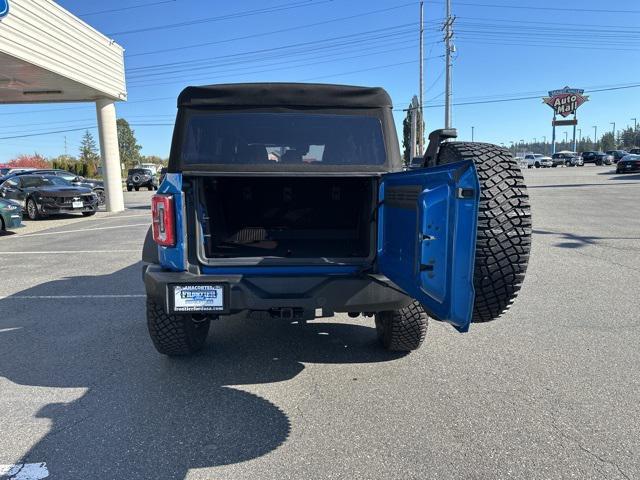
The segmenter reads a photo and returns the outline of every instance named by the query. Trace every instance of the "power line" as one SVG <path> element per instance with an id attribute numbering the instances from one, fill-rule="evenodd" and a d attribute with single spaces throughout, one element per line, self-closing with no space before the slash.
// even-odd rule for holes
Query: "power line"
<path id="1" fill-rule="evenodd" d="M 92 12 L 78 14 L 79 17 L 85 17 L 103 14 L 112 13 L 136 9 L 164 4 L 173 3 L 177 0 L 161 0 L 163 1 L 158 1 L 141 4 L 130 6 Z"/>
<path id="2" fill-rule="evenodd" d="M 494 4 L 478 3 L 462 2 L 456 1 L 456 5 L 461 5 L 475 7 L 497 8 L 504 9 L 538 10 L 541 11 L 559 11 L 575 13 L 577 12 L 600 13 L 611 13 L 634 14 L 640 14 L 640 10 L 624 10 L 602 9 L 588 9 L 580 7 L 568 8 L 570 7 L 542 7 L 506 4 Z M 431 3 L 444 3 L 441 1 L 434 1 Z"/>
<path id="3" fill-rule="evenodd" d="M 188 49 L 189 50 L 196 48 L 215 45 L 249 39 L 281 33 L 325 25 L 331 23 L 354 19 L 399 9 L 415 4 L 415 2 L 410 2 L 382 9 L 374 10 L 347 16 L 334 18 L 317 22 L 289 27 L 281 29 L 247 35 L 220 40 L 187 45 L 131 54 L 126 55 L 128 58 L 182 50 Z"/>
<path id="4" fill-rule="evenodd" d="M 64 133 L 84 131 L 97 129 L 99 127 L 95 126 L 87 126 L 80 128 L 66 129 L 62 130 L 50 131 L 26 134 L 12 136 L 0 137 L 0 140 L 7 140 L 41 136 Z M 139 124 L 130 124 L 131 126 L 136 128 L 141 127 L 173 127 L 175 123 L 141 123 Z"/>
<path id="5" fill-rule="evenodd" d="M 177 28 L 221 21 L 271 13 L 295 9 L 305 7 L 312 7 L 333 2 L 335 0 L 303 0 L 257 9 L 249 10 L 223 15 L 212 17 L 196 19 L 188 21 L 167 24 L 109 33 L 106 35 L 113 36 L 124 35 Z"/>
<path id="6" fill-rule="evenodd" d="M 549 48 L 549 47 L 565 49 L 576 49 L 583 50 L 587 48 L 594 50 L 619 51 L 630 51 L 637 52 L 638 48 L 626 48 L 604 47 L 600 47 L 588 45 L 568 45 L 560 43 L 541 43 L 519 42 L 491 41 L 470 37 L 463 35 L 459 35 L 458 38 L 463 41 L 459 43 L 466 43 L 466 40 L 472 41 L 474 45 L 479 44 L 486 45 L 509 46 L 532 47 L 536 47 Z"/>
<path id="7" fill-rule="evenodd" d="M 473 101 L 453 103 L 453 105 L 460 106 L 471 105 L 509 102 L 536 99 L 540 99 L 540 95 L 536 95 L 534 96 L 530 96 L 515 98 L 500 99 L 477 101 Z M 623 89 L 636 88 L 640 87 L 640 84 L 616 87 L 614 87 L 601 89 L 589 90 L 588 93 L 594 93 L 599 92 L 619 90 Z M 429 105 L 424 108 L 440 108 L 446 105 Z"/>
<path id="8" fill-rule="evenodd" d="M 187 83 L 199 80 L 204 79 L 210 82 L 222 78 L 236 76 L 241 74 L 245 76 L 254 75 L 260 73 L 270 73 L 277 70 L 278 71 L 296 69 L 301 67 L 332 63 L 338 60 L 347 60 L 400 51 L 406 51 L 406 47 L 399 47 L 357 55 L 343 56 L 336 58 L 336 54 L 328 55 L 329 60 L 319 60 L 328 56 L 321 56 L 317 57 L 311 61 L 304 61 L 304 59 L 292 61 L 284 61 L 261 65 L 272 68 L 247 71 L 245 70 L 256 67 L 241 67 L 239 72 L 237 68 L 235 71 L 225 70 L 219 74 L 211 73 L 204 77 L 186 77 L 182 76 L 173 78 L 170 82 L 159 82 L 144 83 L 133 85 L 132 88 L 140 87 L 166 85 L 171 85 L 178 82 L 183 83 Z M 408 43 L 413 43 L 413 41 L 403 41 L 395 43 L 405 45 Z M 272 67 L 281 67 L 276 69 Z"/>
<path id="9" fill-rule="evenodd" d="M 363 69 L 354 70 L 346 72 L 337 73 L 321 76 L 306 78 L 301 81 L 319 80 L 317 79 L 332 78 L 338 76 L 351 75 L 349 74 L 358 73 L 374 70 L 387 68 L 404 65 L 415 63 L 415 60 L 410 60 L 408 61 L 400 62 L 372 67 Z"/>
<path id="10" fill-rule="evenodd" d="M 492 27 L 496 26 L 521 30 L 528 30 L 535 31 L 546 30 L 561 34 L 568 33 L 579 33 L 585 30 L 576 31 L 556 28 L 559 26 L 564 27 L 592 27 L 597 30 L 588 30 L 585 32 L 600 34 L 609 32 L 605 30 L 600 30 L 606 28 L 611 29 L 616 28 L 609 33 L 613 36 L 619 36 L 620 33 L 637 33 L 640 32 L 635 26 L 629 26 L 596 24 L 576 23 L 553 22 L 513 19 L 457 16 L 458 23 Z M 625 30 L 621 32 L 620 29 Z"/>
<path id="11" fill-rule="evenodd" d="M 160 69 L 166 67 L 191 66 L 203 63 L 209 63 L 220 60 L 255 55 L 260 55 L 262 59 L 264 54 L 302 47 L 318 45 L 329 42 L 337 42 L 338 46 L 351 44 L 345 41 L 380 33 L 398 31 L 393 33 L 388 33 L 384 36 L 364 38 L 358 41 L 360 42 L 378 38 L 387 38 L 387 36 L 397 35 L 406 33 L 412 24 L 406 23 L 397 25 L 344 35 L 317 40 L 283 45 L 224 55 L 212 56 L 184 61 L 160 63 L 134 67 L 127 69 L 127 73 L 133 75 L 141 71 Z"/>
<path id="12" fill-rule="evenodd" d="M 502 103 L 527 100 L 535 99 L 539 99 L 540 95 L 526 96 L 516 98 L 507 98 L 488 100 L 472 101 L 453 103 L 454 106 L 476 105 L 481 104 Z M 19 135 L 14 136 L 0 137 L 0 140 L 7 140 L 47 135 L 63 133 L 74 132 L 98 128 L 95 126 L 88 127 L 59 130 Z M 636 84 L 632 84 L 593 89 L 586 91 L 590 93 L 621 90 L 640 87 L 640 83 Z M 173 127 L 174 123 L 140 123 L 131 125 L 136 128 L 141 127 Z M 413 61 L 401 62 L 373 68 L 384 68 L 393 66 L 402 65 L 415 62 Z M 439 105 L 425 105 L 425 108 L 441 108 L 445 106 L 443 103 Z M 356 71 L 351 72 L 345 72 L 342 74 L 356 73 Z M 404 109 L 394 109 L 394 111 L 404 111 Z M 366 71 L 371 69 L 365 69 L 360 71 Z"/>
<path id="13" fill-rule="evenodd" d="M 159 76 L 158 80 L 193 78 L 197 75 L 203 78 L 208 79 L 210 75 L 235 73 L 241 73 L 245 71 L 267 66 L 292 66 L 296 64 L 300 66 L 307 65 L 310 60 L 320 60 L 328 58 L 339 60 L 354 52 L 362 52 L 363 48 L 348 48 L 340 46 L 336 51 L 336 47 L 328 48 L 316 48 L 308 51 L 294 52 L 287 54 L 277 54 L 265 56 L 259 59 L 252 58 L 190 68 L 158 72 L 132 78 L 129 86 L 142 84 L 157 85 L 154 78 Z M 415 43 L 415 39 L 404 36 L 394 41 L 385 40 L 382 44 L 379 40 L 366 42 L 367 47 L 366 52 L 363 56 L 379 55 L 385 53 L 386 49 L 380 50 L 381 47 L 387 47 L 397 45 L 411 45 Z M 323 53 L 309 54 L 315 52 L 327 52 Z M 305 62 L 303 65 L 298 62 Z"/>

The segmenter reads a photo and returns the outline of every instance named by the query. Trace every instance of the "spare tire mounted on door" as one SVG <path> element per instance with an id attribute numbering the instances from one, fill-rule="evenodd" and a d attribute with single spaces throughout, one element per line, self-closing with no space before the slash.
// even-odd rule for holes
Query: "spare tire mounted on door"
<path id="1" fill-rule="evenodd" d="M 518 294 L 525 276 L 531 247 L 531 215 L 527 191 L 522 174 L 515 160 L 508 150 L 492 144 L 463 142 L 446 142 L 441 145 L 437 159 L 439 165 L 466 160 L 474 160 L 481 187 L 477 234 L 474 277 L 475 299 L 473 315 L 473 322 L 487 322 L 497 318 L 508 309 Z"/>

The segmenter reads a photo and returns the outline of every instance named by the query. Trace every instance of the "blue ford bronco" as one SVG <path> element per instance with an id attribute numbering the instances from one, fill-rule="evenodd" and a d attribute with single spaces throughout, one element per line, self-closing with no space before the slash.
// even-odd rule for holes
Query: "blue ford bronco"
<path id="1" fill-rule="evenodd" d="M 238 313 L 302 322 L 344 311 L 350 316 L 374 317 L 380 343 L 390 351 L 416 350 L 424 341 L 429 318 L 451 324 L 457 331 L 466 332 L 471 323 L 495 320 L 511 305 L 524 279 L 530 250 L 531 220 L 527 193 L 519 167 L 507 150 L 490 144 L 454 142 L 455 130 L 439 130 L 431 133 L 422 168 L 403 171 L 390 97 L 383 89 L 336 85 L 277 83 L 190 86 L 180 94 L 168 172 L 152 202 L 153 223 L 143 249 L 143 273 L 147 296 L 147 319 L 150 336 L 158 352 L 168 355 L 189 355 L 204 347 L 211 320 Z"/>

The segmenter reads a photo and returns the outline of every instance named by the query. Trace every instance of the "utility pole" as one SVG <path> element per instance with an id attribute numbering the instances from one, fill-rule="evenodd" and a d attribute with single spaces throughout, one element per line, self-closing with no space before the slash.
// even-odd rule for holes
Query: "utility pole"
<path id="1" fill-rule="evenodd" d="M 593 147 L 595 151 L 597 148 L 597 146 L 596 146 L 598 142 L 597 137 L 597 126 L 593 126 L 594 130 L 594 138 Z"/>
<path id="2" fill-rule="evenodd" d="M 474 131 L 475 127 L 473 125 L 471 128 L 471 141 L 474 142 Z"/>
<path id="3" fill-rule="evenodd" d="M 544 136 L 542 137 L 543 139 L 543 154 L 547 155 L 546 154 L 547 152 L 546 145 L 546 138 L 548 137 Z"/>
<path id="4" fill-rule="evenodd" d="M 419 37 L 419 114 L 420 123 L 418 126 L 419 137 L 418 142 L 418 153 L 421 157 L 424 152 L 423 111 L 423 98 L 424 66 L 423 42 L 424 30 L 424 14 L 423 10 L 424 2 L 420 0 L 420 14 Z"/>
<path id="5" fill-rule="evenodd" d="M 568 143 L 568 132 L 566 131 L 564 132 L 565 138 L 565 143 Z"/>
<path id="6" fill-rule="evenodd" d="M 637 118 L 632 118 L 631 120 L 635 121 L 634 122 L 634 133 L 637 129 Z"/>
<path id="7" fill-rule="evenodd" d="M 67 155 L 67 137 L 65 134 L 64 139 L 64 146 L 65 158 Z"/>
<path id="8" fill-rule="evenodd" d="M 446 0 L 446 17 L 444 27 L 445 34 L 444 36 L 446 56 L 445 103 L 445 128 L 451 128 L 452 113 L 451 108 L 452 82 L 452 53 L 455 52 L 455 47 L 452 42 L 453 36 L 453 25 L 454 19 L 451 15 L 451 0 Z"/>

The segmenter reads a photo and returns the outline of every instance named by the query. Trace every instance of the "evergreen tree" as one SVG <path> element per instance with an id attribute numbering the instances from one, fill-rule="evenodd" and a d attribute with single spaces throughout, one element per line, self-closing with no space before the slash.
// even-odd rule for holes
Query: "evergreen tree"
<path id="1" fill-rule="evenodd" d="M 411 111 L 407 109 L 407 113 L 403 121 L 403 138 L 402 142 L 403 150 L 403 160 L 405 165 L 409 165 L 411 161 L 410 157 L 411 149 Z M 420 137 L 424 138 L 424 123 L 421 117 L 420 111 L 416 110 L 417 121 L 416 124 L 416 153 L 419 143 Z"/>
<path id="2" fill-rule="evenodd" d="M 98 165 L 100 158 L 95 140 L 92 134 L 87 130 L 83 136 L 81 142 L 79 160 L 82 165 L 82 176 L 92 177 L 96 175 Z"/>
<path id="3" fill-rule="evenodd" d="M 138 144 L 135 137 L 135 133 L 131 128 L 128 122 L 124 118 L 117 119 L 117 128 L 119 147 L 120 159 L 127 169 L 140 164 L 141 156 L 140 152 L 142 147 Z"/>
<path id="4" fill-rule="evenodd" d="M 616 148 L 616 144 L 615 139 L 613 133 L 609 132 L 608 132 L 601 137 L 600 142 L 600 149 L 601 151 L 605 151 L 612 150 Z"/>
<path id="5" fill-rule="evenodd" d="M 411 131 L 411 125 L 410 112 L 407 110 L 407 114 L 403 120 L 402 126 L 403 128 L 403 138 L 402 142 L 403 150 L 403 161 L 404 165 L 409 165 L 410 161 L 410 147 L 411 139 L 410 141 Z"/>

